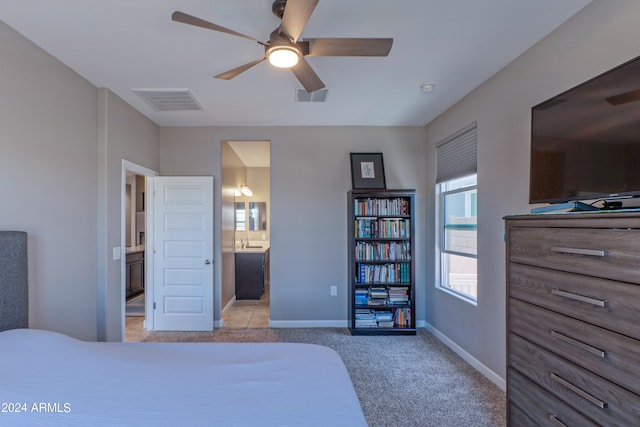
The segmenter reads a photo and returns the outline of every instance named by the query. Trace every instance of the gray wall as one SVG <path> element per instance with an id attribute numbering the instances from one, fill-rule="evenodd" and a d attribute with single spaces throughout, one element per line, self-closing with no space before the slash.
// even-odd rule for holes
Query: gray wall
<path id="1" fill-rule="evenodd" d="M 383 151 L 388 188 L 417 188 L 417 234 L 416 259 L 424 259 L 425 249 L 424 233 L 429 219 L 425 217 L 425 136 L 423 127 L 164 127 L 160 131 L 160 173 L 171 175 L 207 175 L 220 176 L 221 141 L 234 140 L 271 140 L 271 146 L 271 235 L 271 319 L 276 326 L 335 325 L 345 326 L 347 317 L 347 242 L 346 193 L 351 187 L 349 151 Z M 417 262 L 418 299 L 417 318 L 424 319 L 424 308 L 422 302 L 424 297 L 425 263 Z M 216 230 L 221 218 L 220 189 L 216 189 Z M 332 298 L 329 294 L 329 285 L 338 285 L 338 296 Z M 215 239 L 216 259 L 221 259 L 220 239 Z M 220 319 L 220 295 L 216 295 L 216 320 Z M 216 283 L 220 283 L 221 278 L 219 268 L 216 272 Z"/>
<path id="2" fill-rule="evenodd" d="M 0 21 L 0 55 L 2 62 L 0 69 L 0 189 L 0 229 L 28 232 L 30 327 L 59 331 L 81 339 L 91 340 L 96 338 L 96 280 L 97 270 L 95 237 L 97 228 L 96 211 L 96 88 Z"/>
<path id="3" fill-rule="evenodd" d="M 478 223 L 478 267 L 479 283 L 478 306 L 473 306 L 431 286 L 427 287 L 426 302 L 426 319 L 429 325 L 464 352 L 501 377 L 505 379 L 505 279 L 504 226 L 502 218 L 507 214 L 529 213 L 528 196 L 530 126 L 530 107 L 640 54 L 640 2 L 633 0 L 611 0 L 594 2 L 445 113 L 427 125 L 428 218 L 434 217 L 435 143 L 475 120 L 478 124 L 478 190 L 479 194 Z M 428 244 L 427 264 L 433 266 L 434 253 L 433 244 Z M 428 272 L 429 281 L 434 281 L 434 272 L 431 266 Z"/>
<path id="4" fill-rule="evenodd" d="M 231 301 L 235 295 L 235 254 L 234 250 L 235 240 L 235 202 L 237 199 L 234 191 L 247 182 L 247 169 L 245 165 L 228 143 L 222 141 L 221 162 L 222 167 L 221 190 L 221 207 L 217 210 L 221 211 L 221 243 L 222 261 L 217 263 L 216 266 L 221 269 L 221 308 L 224 309 Z"/>
<path id="5" fill-rule="evenodd" d="M 98 336 L 99 340 L 116 341 L 123 341 L 123 302 L 125 297 L 123 293 L 122 277 L 124 257 L 124 243 L 121 244 L 122 210 L 121 196 L 122 186 L 122 164 L 123 159 L 154 171 L 159 171 L 159 150 L 158 145 L 159 127 L 130 106 L 108 89 L 99 89 L 98 134 L 98 165 L 103 166 L 98 168 L 98 191 L 97 195 L 99 207 L 98 230 L 98 261 L 99 267 L 97 308 L 98 306 Z M 112 248 L 122 246 L 122 256 L 120 260 L 113 260 Z"/>
<path id="6" fill-rule="evenodd" d="M 5 184 L 0 187 L 0 229 L 24 230 L 29 233 L 29 271 L 30 327 L 57 331 L 85 340 L 107 339 L 121 341 L 122 316 L 121 263 L 111 259 L 111 248 L 121 246 L 121 168 L 123 158 L 152 169 L 159 169 L 158 127 L 106 89 L 99 90 L 77 74 L 4 24 L 0 21 L 0 54 L 3 63 L 0 74 L 0 179 Z"/>

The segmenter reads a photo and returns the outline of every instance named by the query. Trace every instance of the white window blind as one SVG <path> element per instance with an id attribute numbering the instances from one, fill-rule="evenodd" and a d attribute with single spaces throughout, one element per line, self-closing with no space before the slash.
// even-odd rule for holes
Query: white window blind
<path id="1" fill-rule="evenodd" d="M 477 123 L 475 122 L 440 142 L 436 145 L 437 165 L 437 172 L 436 183 L 440 183 L 465 176 L 477 173 Z"/>

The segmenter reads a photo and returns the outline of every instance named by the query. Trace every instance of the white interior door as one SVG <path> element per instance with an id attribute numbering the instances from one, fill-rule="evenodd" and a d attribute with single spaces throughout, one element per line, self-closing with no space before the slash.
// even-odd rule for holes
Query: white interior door
<path id="1" fill-rule="evenodd" d="M 213 331 L 213 177 L 154 177 L 153 182 L 153 307 L 153 329 L 168 331 Z"/>

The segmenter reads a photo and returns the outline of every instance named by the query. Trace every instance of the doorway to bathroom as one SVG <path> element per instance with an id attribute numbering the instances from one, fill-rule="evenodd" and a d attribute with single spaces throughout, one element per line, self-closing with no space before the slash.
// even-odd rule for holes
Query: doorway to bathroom
<path id="1" fill-rule="evenodd" d="M 221 145 L 222 185 L 222 274 L 221 299 L 222 315 L 221 328 L 269 328 L 270 310 L 270 245 L 272 231 L 270 225 L 270 140 L 244 140 L 242 141 L 223 141 Z"/>

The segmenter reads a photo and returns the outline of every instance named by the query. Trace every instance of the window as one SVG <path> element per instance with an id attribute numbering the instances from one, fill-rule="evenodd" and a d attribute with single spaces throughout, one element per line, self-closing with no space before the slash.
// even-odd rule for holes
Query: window
<path id="1" fill-rule="evenodd" d="M 474 301 L 477 299 L 477 199 L 476 174 L 468 177 L 455 179 L 438 184 L 439 226 L 439 247 L 440 269 L 439 286 Z"/>
<path id="2" fill-rule="evenodd" d="M 437 241 L 436 248 L 439 266 L 438 270 L 437 286 L 473 302 L 477 301 L 477 210 L 478 206 L 477 191 L 477 132 L 475 122 L 436 145 L 437 166 L 436 189 L 438 214 L 437 219 Z"/>

